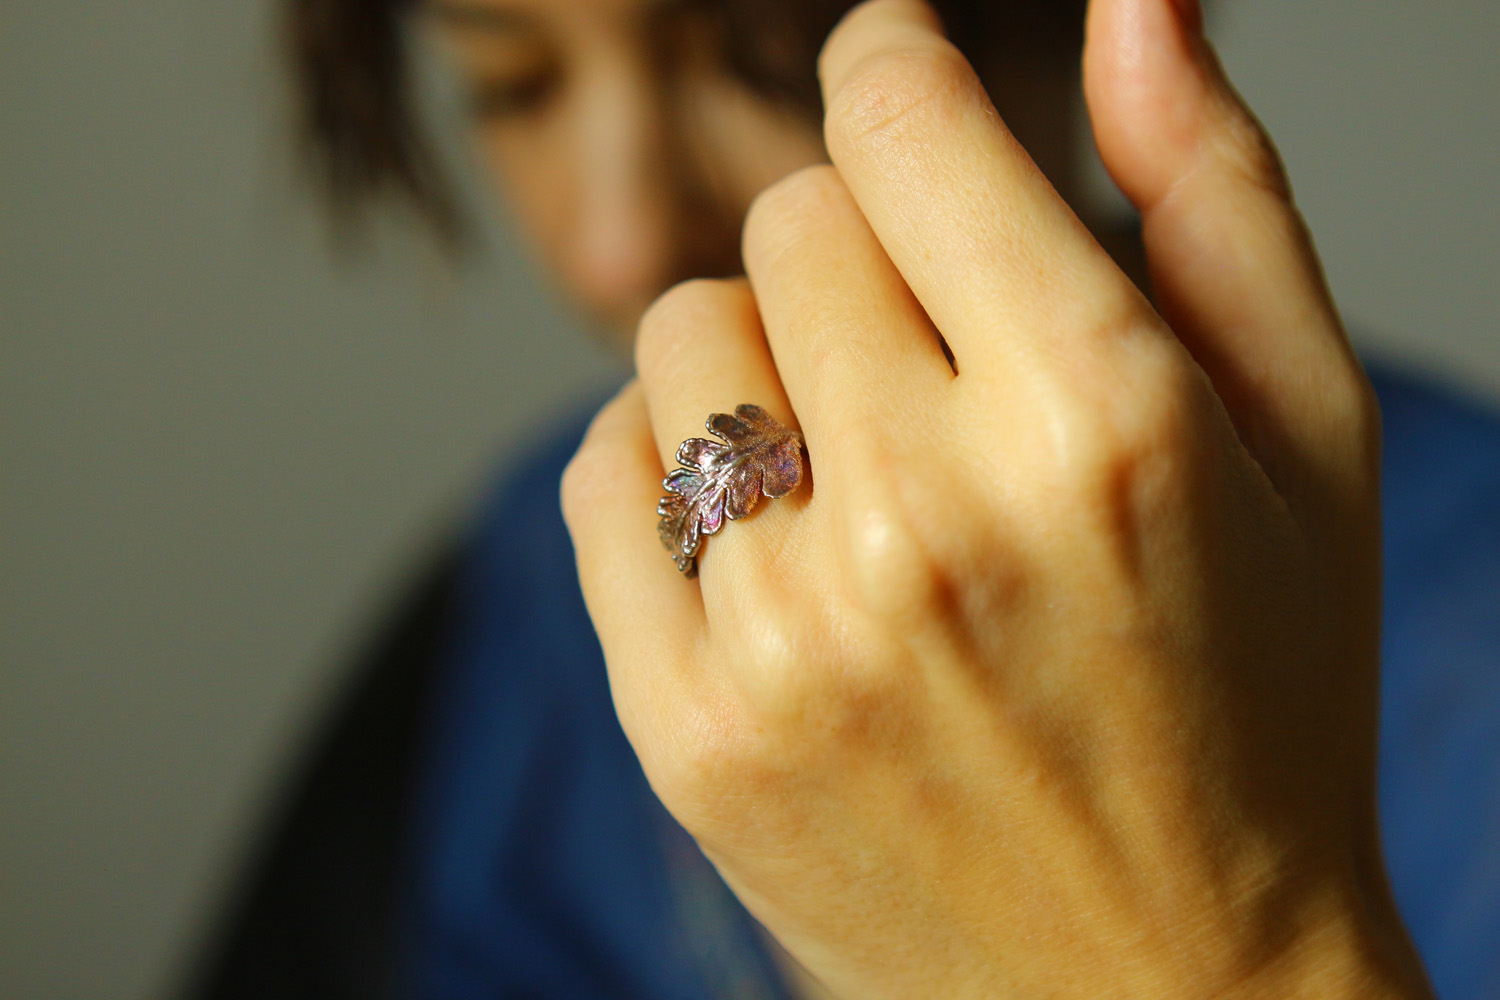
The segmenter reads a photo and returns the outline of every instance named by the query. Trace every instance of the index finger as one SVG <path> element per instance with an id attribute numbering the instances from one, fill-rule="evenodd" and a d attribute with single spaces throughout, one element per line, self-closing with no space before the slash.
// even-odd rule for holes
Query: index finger
<path id="1" fill-rule="evenodd" d="M 830 155 L 882 245 L 951 347 L 959 374 L 1013 372 L 1017 360 L 1074 351 L 1076 338 L 1117 328 L 1116 318 L 1150 314 L 1144 300 L 1043 175 L 999 117 L 971 66 L 943 34 L 935 13 L 919 0 L 872 0 L 853 10 L 830 36 L 819 61 L 825 106 L 825 135 Z"/>

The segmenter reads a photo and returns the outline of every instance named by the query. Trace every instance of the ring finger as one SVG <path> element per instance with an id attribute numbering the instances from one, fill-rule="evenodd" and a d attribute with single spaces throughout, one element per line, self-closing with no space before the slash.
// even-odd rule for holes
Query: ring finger
<path id="1" fill-rule="evenodd" d="M 684 439 L 708 437 L 704 424 L 711 413 L 731 413 L 742 403 L 762 407 L 771 417 L 795 431 L 797 423 L 766 342 L 753 295 L 744 279 L 728 280 L 696 280 L 675 287 L 655 303 L 642 320 L 636 341 L 636 366 L 646 395 L 654 437 L 664 470 L 679 468 L 678 450 Z M 746 525 L 714 544 L 724 550 L 714 561 L 736 561 L 731 551 L 745 547 L 751 533 Z M 722 514 L 711 524 L 705 523 L 702 534 L 715 534 L 722 523 Z M 694 531 L 687 525 L 677 536 L 692 542 Z M 690 547 L 680 553 L 686 566 L 695 556 Z M 748 501 L 758 506 L 759 489 Z"/>

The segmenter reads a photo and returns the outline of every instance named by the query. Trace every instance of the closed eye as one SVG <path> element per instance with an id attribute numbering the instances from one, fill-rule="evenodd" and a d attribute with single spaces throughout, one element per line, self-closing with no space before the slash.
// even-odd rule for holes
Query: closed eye
<path id="1" fill-rule="evenodd" d="M 470 89 L 470 112 L 481 121 L 523 117 L 540 111 L 561 91 L 562 75 L 560 67 L 548 66 L 520 77 L 479 81 Z"/>

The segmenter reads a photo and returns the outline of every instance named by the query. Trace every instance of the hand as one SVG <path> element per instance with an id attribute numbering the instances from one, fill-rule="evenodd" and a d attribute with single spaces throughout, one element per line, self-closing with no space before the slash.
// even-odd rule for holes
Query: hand
<path id="1" fill-rule="evenodd" d="M 564 504 L 621 720 L 656 791 L 765 926 L 835 994 L 850 998 L 1427 996 L 1385 883 L 1373 803 L 1379 602 L 1378 419 L 1371 391 L 1347 343 L 1271 146 L 1221 74 L 1186 0 L 1095 0 L 1090 16 L 1085 78 L 1095 135 L 1114 178 L 1140 209 L 1159 312 L 1126 279 L 1014 141 L 927 8 L 913 0 L 877 0 L 854 11 L 827 42 L 821 64 L 832 166 L 802 171 L 762 194 L 745 223 L 748 282 L 694 282 L 669 291 L 642 322 L 637 344 L 638 380 L 602 411 L 564 478 Z M 652 510 L 678 442 L 738 403 L 755 402 L 803 431 L 813 482 L 711 538 L 701 555 L 699 582 L 680 578 L 655 537 Z"/>

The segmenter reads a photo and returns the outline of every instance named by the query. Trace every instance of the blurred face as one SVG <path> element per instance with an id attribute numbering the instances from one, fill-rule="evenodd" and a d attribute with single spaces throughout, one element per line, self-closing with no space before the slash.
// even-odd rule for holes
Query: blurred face
<path id="1" fill-rule="evenodd" d="M 740 273 L 738 231 L 749 202 L 762 188 L 790 171 L 825 158 L 818 125 L 759 96 L 730 73 L 712 20 L 683 0 L 431 0 L 443 34 L 451 43 L 469 91 L 485 164 L 561 285 L 601 323 L 628 341 L 643 310 L 665 287 L 689 277 Z"/>

